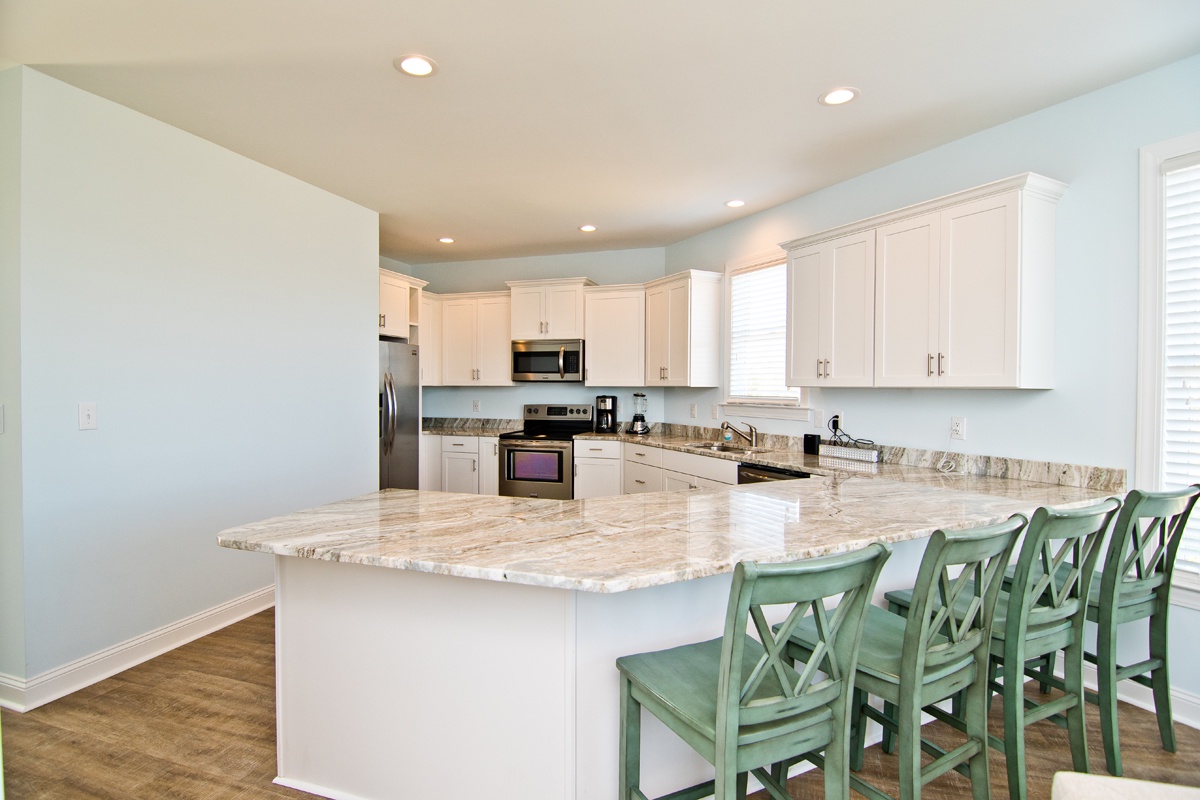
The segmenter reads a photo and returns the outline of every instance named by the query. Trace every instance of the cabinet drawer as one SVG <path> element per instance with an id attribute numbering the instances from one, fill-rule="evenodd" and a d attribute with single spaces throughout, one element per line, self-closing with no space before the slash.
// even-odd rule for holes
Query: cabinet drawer
<path id="1" fill-rule="evenodd" d="M 479 437 L 471 436 L 462 436 L 446 435 L 442 437 L 442 452 L 464 452 L 477 453 L 479 449 Z"/>
<path id="2" fill-rule="evenodd" d="M 620 459 L 622 455 L 622 443 L 618 441 L 607 441 L 584 439 L 575 439 L 573 445 L 575 458 L 591 458 Z"/>
<path id="3" fill-rule="evenodd" d="M 623 485 L 625 494 L 662 491 L 662 470 L 658 467 L 630 461 L 626 461 L 623 466 Z"/>
<path id="4" fill-rule="evenodd" d="M 625 461 L 651 465 L 657 467 L 661 466 L 662 462 L 662 455 L 663 451 L 659 448 L 640 444 L 633 444 L 628 442 L 623 444 L 623 456 Z"/>
<path id="5" fill-rule="evenodd" d="M 737 462 L 729 460 L 670 450 L 662 450 L 661 464 L 664 469 L 698 477 L 724 484 L 737 484 Z"/>

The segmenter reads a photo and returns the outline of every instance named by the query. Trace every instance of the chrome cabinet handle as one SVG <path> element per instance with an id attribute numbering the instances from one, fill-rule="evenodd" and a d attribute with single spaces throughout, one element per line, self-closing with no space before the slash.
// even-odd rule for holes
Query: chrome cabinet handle
<path id="1" fill-rule="evenodd" d="M 466 445 L 463 443 L 452 443 L 452 446 L 455 446 L 462 447 Z"/>
<path id="2" fill-rule="evenodd" d="M 938 375 L 941 376 L 944 374 L 943 363 L 944 355 L 939 352 L 938 357 Z"/>
<path id="3" fill-rule="evenodd" d="M 645 481 L 644 480 L 636 479 L 635 478 L 635 483 L 645 485 Z"/>
<path id="4" fill-rule="evenodd" d="M 823 377 L 828 378 L 830 377 L 830 372 L 829 368 L 830 362 L 827 358 L 824 362 L 824 373 Z"/>
<path id="5" fill-rule="evenodd" d="M 933 360 L 933 354 L 928 354 L 927 368 L 928 376 L 931 377 L 934 375 Z"/>
<path id="6" fill-rule="evenodd" d="M 494 455 L 498 456 L 498 443 L 494 443 Z"/>
<path id="7" fill-rule="evenodd" d="M 822 359 L 817 359 L 816 377 L 819 379 L 822 377 Z"/>
<path id="8" fill-rule="evenodd" d="M 475 459 L 472 459 L 472 470 L 473 472 L 477 471 L 477 463 Z"/>
<path id="9" fill-rule="evenodd" d="M 386 327 L 386 316 L 383 314 L 379 314 L 379 327 Z"/>
<path id="10" fill-rule="evenodd" d="M 591 451 L 601 451 L 604 449 L 602 448 L 593 447 L 588 449 Z"/>

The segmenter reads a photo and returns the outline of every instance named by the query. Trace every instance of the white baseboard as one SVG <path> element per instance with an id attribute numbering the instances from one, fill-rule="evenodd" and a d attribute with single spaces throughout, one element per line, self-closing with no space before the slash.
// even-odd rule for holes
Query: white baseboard
<path id="1" fill-rule="evenodd" d="M 67 695 L 273 606 L 275 586 L 271 585 L 87 656 L 27 680 L 0 673 L 0 707 L 19 712 L 27 711 Z"/>
<path id="2" fill-rule="evenodd" d="M 1175 722 L 1194 728 L 1200 729 L 1200 695 L 1172 686 L 1171 695 L 1172 716 Z M 1118 682 L 1118 698 L 1130 704 L 1149 711 L 1154 712 L 1152 689 L 1128 680 Z M 1096 667 L 1092 664 L 1084 663 L 1084 682 L 1089 689 L 1096 690 L 1098 686 Z M 1061 673 L 1061 657 L 1056 672 Z"/>

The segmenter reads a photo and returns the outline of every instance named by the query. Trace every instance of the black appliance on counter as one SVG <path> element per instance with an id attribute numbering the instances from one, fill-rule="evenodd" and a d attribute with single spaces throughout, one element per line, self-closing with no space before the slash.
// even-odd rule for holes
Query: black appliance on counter
<path id="1" fill-rule="evenodd" d="M 738 484 L 756 483 L 809 478 L 811 474 L 798 470 L 791 470 L 748 464 L 739 464 L 737 474 Z"/>
<path id="2" fill-rule="evenodd" d="M 595 433 L 616 433 L 620 427 L 617 418 L 617 396 L 602 395 L 596 397 L 595 410 Z"/>
<path id="3" fill-rule="evenodd" d="M 573 475 L 572 440 L 575 434 L 592 432 L 594 423 L 594 411 L 592 405 L 526 405 L 523 412 L 524 430 L 503 434 L 499 438 L 499 495 L 504 496 L 573 499 Z"/>

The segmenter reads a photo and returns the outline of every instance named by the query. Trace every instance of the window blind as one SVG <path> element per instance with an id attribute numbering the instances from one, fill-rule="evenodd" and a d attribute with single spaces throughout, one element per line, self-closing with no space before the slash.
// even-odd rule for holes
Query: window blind
<path id="1" fill-rule="evenodd" d="M 786 263 L 781 263 L 733 274 L 730 279 L 730 375 L 729 400 L 798 405 L 800 389 L 790 389 L 785 384 L 786 336 Z"/>
<path id="2" fill-rule="evenodd" d="M 1163 176 L 1163 239 L 1165 296 L 1164 313 L 1165 329 L 1164 333 L 1163 484 L 1166 489 L 1180 488 L 1200 482 L 1200 164 L 1166 172 Z M 1177 556 L 1176 570 L 1189 573 L 1188 582 L 1200 580 L 1200 521 L 1194 515 Z"/>

